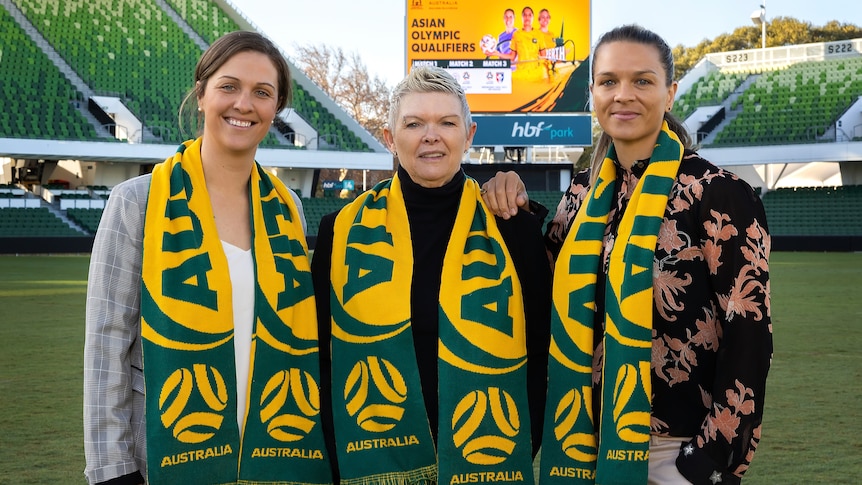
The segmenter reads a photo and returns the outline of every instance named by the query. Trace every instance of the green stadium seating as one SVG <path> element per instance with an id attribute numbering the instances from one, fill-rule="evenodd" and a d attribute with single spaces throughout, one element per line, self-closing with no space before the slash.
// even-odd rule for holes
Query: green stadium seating
<path id="1" fill-rule="evenodd" d="M 351 201 L 353 199 L 341 199 L 334 197 L 325 197 L 321 198 L 302 198 L 303 212 L 306 218 L 307 226 L 307 235 L 312 236 L 316 236 L 318 231 L 320 219 L 325 215 L 338 210 Z M 90 234 L 95 234 L 99 224 L 103 210 L 101 209 L 92 209 L 70 208 L 65 211 L 68 218 L 83 228 Z M 0 232 L 4 232 L 3 220 L 3 213 L 0 209 Z M 557 192 L 557 203 L 559 200 L 559 196 L 563 193 Z M 556 202 L 552 207 L 556 208 Z"/>
<path id="2" fill-rule="evenodd" d="M 767 221 L 771 234 L 777 236 L 862 236 L 862 186 L 782 188 L 767 192 L 762 198 L 767 215 Z M 68 226 L 45 208 L 34 209 L 6 208 L 0 210 L 0 236 L 80 236 L 85 235 Z M 307 223 L 307 235 L 316 237 L 321 217 L 338 210 L 352 200 L 330 197 L 301 199 Z M 96 233 L 103 209 L 85 209 L 73 208 L 66 211 L 67 216 L 91 235 Z M 532 191 L 530 195 L 532 199 L 544 205 L 553 214 L 563 195 L 562 191 Z"/>
<path id="3" fill-rule="evenodd" d="M 862 93 L 862 56 L 794 64 L 786 68 L 762 73 L 732 106 L 732 110 L 741 109 L 735 118 L 716 135 L 713 146 L 816 143 Z M 724 98 L 717 89 L 713 93 L 702 95 L 710 99 Z M 689 92 L 681 97 L 691 97 Z M 677 114 L 683 113 L 675 108 Z M 684 103 L 680 110 L 688 105 Z M 704 83 L 696 85 L 703 87 Z"/>
<path id="4" fill-rule="evenodd" d="M 48 139 L 98 139 L 95 130 L 72 104 L 81 101 L 83 97 L 18 25 L 6 9 L 0 8 L 0 59 L 0 102 L 4 107 L 0 119 L 0 137 Z"/>
<path id="5" fill-rule="evenodd" d="M 687 92 L 682 94 L 674 103 L 673 113 L 683 121 L 694 112 L 698 107 L 718 105 L 741 85 L 749 75 L 748 73 L 724 73 L 720 71 L 713 71 L 696 82 Z"/>
<path id="6" fill-rule="evenodd" d="M 333 197 L 325 197 L 321 198 L 302 198 L 303 211 L 305 215 L 307 224 L 307 236 L 316 236 L 319 228 L 319 223 L 322 217 L 330 213 L 339 210 L 353 199 L 341 199 Z"/>
<path id="7" fill-rule="evenodd" d="M 85 2 L 78 0 L 12 0 L 15 4 L 75 72 L 98 94 L 119 97 L 123 102 L 161 142 L 173 144 L 188 138 L 194 127 L 185 127 L 186 134 L 179 129 L 177 118 L 180 103 L 192 85 L 191 74 L 202 50 L 154 0 L 96 0 Z M 69 106 L 70 99 L 82 103 L 84 95 L 74 89 L 18 26 L 5 9 L 0 8 L 0 21 L 11 28 L 0 33 L 0 47 L 4 57 L 0 72 L 0 100 L 5 102 L 6 112 L 0 116 L 0 136 L 59 139 L 97 139 L 97 135 L 88 122 Z M 319 148 L 346 151 L 373 151 L 358 136 L 321 105 L 316 99 L 294 82 L 297 100 L 293 109 L 318 131 Z M 168 0 L 168 5 L 207 43 L 239 27 L 216 2 L 209 0 Z M 293 143 L 283 143 L 271 132 L 260 144 L 265 147 L 296 148 Z M 7 59 L 19 59 L 24 65 L 6 63 Z M 29 76 L 15 81 L 21 70 Z M 45 96 L 45 92 L 58 94 L 56 99 Z M 17 113 L 31 113 L 36 116 L 17 116 Z"/>
<path id="8" fill-rule="evenodd" d="M 762 199 L 767 215 L 767 222 L 772 235 L 783 236 L 837 235 L 842 236 L 862 236 L 862 186 L 856 186 L 782 188 L 767 192 Z"/>
<path id="9" fill-rule="evenodd" d="M 154 0 L 95 0 L 88 2 L 69 0 L 12 0 L 15 4 L 75 72 L 98 94 L 118 97 L 162 143 L 179 143 L 191 135 L 180 130 L 177 120 L 179 105 L 191 86 L 191 74 L 202 50 Z M 35 45 L 4 8 L 0 7 L 0 51 L 4 54 L 0 67 L 0 98 L 5 108 L 0 117 L 0 136 L 58 139 L 100 139 L 93 128 L 70 104 L 85 102 L 84 98 Z M 295 111 L 318 131 L 318 148 L 345 151 L 372 151 L 370 147 L 325 108 L 309 93 L 294 82 Z M 207 43 L 239 27 L 216 2 L 209 0 L 168 0 L 168 5 Z M 271 132 L 260 144 L 265 147 L 297 148 L 294 143 L 283 143 Z"/>
<path id="10" fill-rule="evenodd" d="M 87 236 L 75 229 L 53 214 L 45 207 L 37 208 L 0 208 L 0 234 L 4 237 L 54 237 Z"/>
<path id="11" fill-rule="evenodd" d="M 294 83 L 293 109 L 309 122 L 313 128 L 318 131 L 319 149 L 329 149 L 345 151 L 371 151 L 367 144 L 360 139 L 342 123 L 328 110 L 324 107 L 306 90 Z"/>
<path id="12" fill-rule="evenodd" d="M 131 111 L 144 121 L 145 126 L 177 126 L 176 116 L 180 102 L 191 85 L 190 75 L 202 51 L 152 0 L 129 0 L 118 2 L 111 0 L 96 0 L 88 2 L 78 2 L 71 0 L 55 0 L 48 9 L 43 1 L 29 0 L 13 1 L 63 58 L 95 92 L 120 97 Z M 174 129 L 174 138 L 163 141 L 174 143 L 182 141 L 182 136 Z"/>
<path id="13" fill-rule="evenodd" d="M 167 0 L 167 2 L 194 30 L 199 35 L 209 44 L 226 33 L 239 30 L 239 26 L 232 20 L 215 3 L 208 0 Z"/>
<path id="14" fill-rule="evenodd" d="M 75 208 L 66 210 L 66 215 L 74 222 L 86 230 L 89 234 L 95 234 L 102 216 L 103 210 L 101 209 L 82 209 Z"/>
<path id="15" fill-rule="evenodd" d="M 552 218 L 565 192 L 560 191 L 529 191 L 529 198 L 541 204 L 547 208 Z"/>

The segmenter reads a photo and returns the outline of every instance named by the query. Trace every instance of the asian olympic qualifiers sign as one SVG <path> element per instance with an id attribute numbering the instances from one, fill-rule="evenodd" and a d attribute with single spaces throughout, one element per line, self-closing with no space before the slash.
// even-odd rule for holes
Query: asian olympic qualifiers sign
<path id="1" fill-rule="evenodd" d="M 588 113 L 588 79 L 590 40 L 590 0 L 544 0 L 540 3 L 515 3 L 509 4 L 476 0 L 408 0 L 406 11 L 406 48 L 408 69 L 418 65 L 435 65 L 448 70 L 461 84 L 467 94 L 468 102 L 473 113 Z"/>

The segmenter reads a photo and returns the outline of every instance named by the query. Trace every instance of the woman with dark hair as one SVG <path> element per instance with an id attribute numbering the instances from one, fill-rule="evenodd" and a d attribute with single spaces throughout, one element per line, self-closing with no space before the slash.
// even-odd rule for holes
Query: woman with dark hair
<path id="1" fill-rule="evenodd" d="M 278 113 L 291 101 L 291 80 L 286 61 L 273 43 L 256 32 L 237 31 L 217 39 L 201 57 L 194 72 L 194 86 L 183 103 L 184 108 L 197 104 L 198 138 L 182 143 L 176 153 L 148 174 L 120 183 L 113 189 L 95 238 L 88 281 L 84 359 L 84 438 L 87 480 L 91 483 L 131 484 L 198 483 L 331 483 L 319 415 L 316 315 L 305 235 L 305 221 L 298 197 L 255 162 L 256 151 Z"/>
<path id="2" fill-rule="evenodd" d="M 546 245 L 555 257 L 548 399 L 541 462 L 541 482 L 548 483 L 578 479 L 581 483 L 718 484 L 738 483 L 748 468 L 760 439 L 766 379 L 772 355 L 768 261 L 771 244 L 762 203 L 747 182 L 697 156 L 684 127 L 670 113 L 678 85 L 673 80 L 673 58 L 669 46 L 656 34 L 633 24 L 610 30 L 600 38 L 593 53 L 591 95 L 602 132 L 589 169 L 575 175 L 546 231 Z M 504 218 L 529 200 L 523 184 L 515 173 L 500 174 L 485 184 L 488 207 Z"/>

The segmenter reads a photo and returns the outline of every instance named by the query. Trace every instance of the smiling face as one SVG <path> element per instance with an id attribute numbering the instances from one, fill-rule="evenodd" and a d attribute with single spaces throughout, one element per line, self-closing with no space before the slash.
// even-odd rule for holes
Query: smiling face
<path id="1" fill-rule="evenodd" d="M 398 159 L 413 181 L 424 187 L 441 187 L 451 180 L 460 168 L 462 156 L 470 146 L 476 129 L 476 124 L 472 123 L 467 127 L 459 98 L 453 94 L 441 92 L 414 92 L 406 94 L 401 98 L 399 110 L 392 126 L 384 130 L 384 137 L 390 149 L 397 154 Z"/>
<path id="2" fill-rule="evenodd" d="M 203 93 L 197 101 L 204 118 L 203 136 L 205 145 L 209 145 L 208 149 L 228 155 L 249 155 L 253 158 L 258 145 L 266 135 L 276 114 L 278 99 L 278 73 L 276 67 L 267 55 L 254 51 L 244 51 L 236 54 L 227 61 L 205 81 Z"/>
<path id="3" fill-rule="evenodd" d="M 533 10 L 529 7 L 525 7 L 522 11 L 522 18 L 523 30 L 528 31 L 532 30 L 532 24 L 534 17 Z"/>
<path id="4" fill-rule="evenodd" d="M 507 31 L 511 31 L 514 30 L 515 13 L 512 9 L 507 9 L 504 13 L 503 19 Z"/>
<path id="5" fill-rule="evenodd" d="M 548 10 L 544 9 L 540 11 L 538 18 L 540 27 L 542 31 L 547 32 L 550 20 L 550 15 Z"/>
<path id="6" fill-rule="evenodd" d="M 676 81 L 668 83 L 668 76 L 660 59 L 658 50 L 651 45 L 625 41 L 615 41 L 601 45 L 594 54 L 593 67 L 593 83 L 590 87 L 595 111 L 600 125 L 613 140 L 620 162 L 625 165 L 650 156 L 661 128 L 664 115 L 672 106 L 677 87 Z"/>

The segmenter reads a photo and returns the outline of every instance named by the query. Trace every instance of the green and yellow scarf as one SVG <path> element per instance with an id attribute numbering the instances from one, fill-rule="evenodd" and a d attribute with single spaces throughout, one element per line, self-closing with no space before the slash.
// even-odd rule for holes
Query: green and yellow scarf
<path id="1" fill-rule="evenodd" d="M 453 484 L 482 481 L 532 485 L 530 425 L 526 391 L 526 354 L 525 319 L 519 279 L 493 217 L 482 202 L 478 184 L 468 177 L 465 181 L 458 212 L 443 263 L 439 310 L 438 368 L 439 372 L 439 427 L 436 457 L 424 404 L 411 327 L 411 287 L 414 276 L 410 228 L 398 175 L 381 183 L 342 210 L 335 221 L 331 275 L 333 406 L 338 461 L 343 485 L 437 483 Z"/>
<path id="2" fill-rule="evenodd" d="M 577 214 L 556 262 L 553 289 L 553 303 L 549 365 L 549 387 L 543 434 L 540 480 L 541 485 L 581 483 L 616 484 L 647 483 L 651 405 L 651 362 L 653 295 L 653 263 L 657 237 L 684 150 L 677 136 L 664 123 L 645 173 L 638 183 L 622 218 L 611 254 L 605 288 L 605 323 L 602 377 L 601 416 L 594 417 L 592 408 L 593 332 L 597 275 L 602 261 L 604 236 L 610 209 L 615 199 L 615 151 L 612 144 L 602 165 L 598 179 Z"/>
<path id="3" fill-rule="evenodd" d="M 297 208 L 286 187 L 255 164 L 249 184 L 255 278 L 255 310 L 248 389 L 237 389 L 231 283 L 227 261 L 217 232 L 200 159 L 201 139 L 183 143 L 175 155 L 154 168 L 145 220 L 142 277 L 141 323 L 146 393 L 148 483 L 322 484 L 332 482 L 319 416 L 319 371 L 316 314 L 307 251 Z M 246 392 L 245 428 L 237 429 L 237 392 Z"/>

